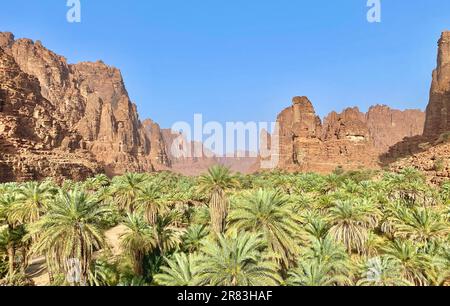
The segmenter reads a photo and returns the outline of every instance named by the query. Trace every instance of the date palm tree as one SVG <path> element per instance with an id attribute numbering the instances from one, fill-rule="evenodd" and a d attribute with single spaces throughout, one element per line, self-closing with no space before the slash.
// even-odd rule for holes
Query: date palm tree
<path id="1" fill-rule="evenodd" d="M 161 267 L 161 273 L 157 274 L 154 278 L 155 282 L 159 285 L 166 286 L 189 286 L 192 284 L 196 274 L 196 256 L 192 254 L 187 255 L 184 253 L 178 253 L 174 254 L 172 258 L 166 258 L 166 265 Z"/>
<path id="2" fill-rule="evenodd" d="M 150 225 L 154 226 L 157 221 L 158 214 L 162 212 L 165 206 L 162 200 L 162 197 L 158 189 L 155 185 L 151 184 L 146 184 L 138 193 L 138 195 L 136 199 L 137 207 L 139 210 L 143 211 L 146 220 Z"/>
<path id="3" fill-rule="evenodd" d="M 17 199 L 14 205 L 11 207 L 10 216 L 19 222 L 24 224 L 33 223 L 39 220 L 42 215 L 46 212 L 49 203 L 52 199 L 56 191 L 49 182 L 42 183 L 42 184 L 35 182 L 29 182 L 17 189 Z"/>
<path id="4" fill-rule="evenodd" d="M 450 286 L 450 244 L 448 243 L 446 244 L 441 244 L 435 245 L 435 250 L 428 253 L 431 257 L 431 263 L 430 268 L 426 271 L 427 275 L 427 279 L 430 285 L 435 286 Z"/>
<path id="5" fill-rule="evenodd" d="M 373 231 L 370 231 L 365 245 L 365 249 L 363 253 L 363 255 L 367 258 L 372 258 L 378 256 L 381 252 L 383 248 L 386 244 L 386 240 L 385 237 L 378 235 Z"/>
<path id="6" fill-rule="evenodd" d="M 78 260 L 81 272 L 81 282 L 86 283 L 94 252 L 106 247 L 105 236 L 99 224 L 101 219 L 109 213 L 108 209 L 99 205 L 97 199 L 89 195 L 82 191 L 76 189 L 68 192 L 61 190 L 53 202 L 49 204 L 48 211 L 42 218 L 30 226 L 30 231 L 29 235 L 37 238 L 31 249 L 32 254 L 36 254 L 51 255 L 51 261 L 54 261 L 61 272 L 67 272 L 70 268 L 69 260 Z"/>
<path id="7" fill-rule="evenodd" d="M 147 178 L 144 174 L 129 173 L 122 176 L 118 177 L 113 180 L 112 193 L 114 197 L 116 202 L 120 209 L 129 213 L 134 213 L 136 206 L 136 201 L 139 195 L 142 191 Z"/>
<path id="8" fill-rule="evenodd" d="M 156 247 L 156 242 L 153 236 L 152 230 L 148 223 L 146 223 L 142 217 L 136 214 L 129 214 L 124 223 L 128 230 L 121 236 L 121 248 L 130 258 L 132 260 L 134 273 L 138 276 L 143 276 L 144 272 L 143 262 L 145 255 Z"/>
<path id="9" fill-rule="evenodd" d="M 264 243 L 261 237 L 246 232 L 228 237 L 221 235 L 215 240 L 209 239 L 204 242 L 196 266 L 197 276 L 195 279 L 195 285 L 226 286 L 273 286 L 278 284 L 282 281 L 276 270 L 276 266 L 271 262 L 265 260 L 261 252 L 264 247 Z"/>
<path id="10" fill-rule="evenodd" d="M 313 239 L 312 245 L 301 252 L 299 261 L 297 267 L 291 270 L 288 275 L 288 284 L 295 286 L 324 286 L 347 285 L 351 284 L 351 266 L 349 258 L 344 247 L 336 243 L 328 236 L 323 239 Z"/>
<path id="11" fill-rule="evenodd" d="M 362 286 L 410 286 L 413 284 L 402 277 L 402 268 L 398 261 L 390 257 L 386 256 L 382 256 L 369 259 L 364 265 L 363 270 L 363 277 L 358 281 L 357 285 Z"/>
<path id="12" fill-rule="evenodd" d="M 16 253 L 17 249 L 21 246 L 21 241 L 25 233 L 24 231 L 24 227 L 11 218 L 10 214 L 11 208 L 17 201 L 16 194 L 16 188 L 8 188 L 8 191 L 3 193 L 0 197 L 0 224 L 5 224 L 4 228 L 1 234 L 2 245 L 5 247 L 8 259 L 8 275 L 13 276 L 16 271 Z"/>
<path id="13" fill-rule="evenodd" d="M 330 234 L 335 240 L 335 241 L 343 243 L 346 247 L 349 253 L 355 251 L 360 254 L 364 253 L 370 230 L 376 227 L 377 223 L 376 221 L 379 214 L 378 210 L 369 202 L 362 200 L 355 201 L 347 200 L 345 201 L 338 201 L 335 206 L 330 209 L 329 216 L 332 227 L 330 229 Z"/>
<path id="14" fill-rule="evenodd" d="M 208 174 L 202 175 L 199 179 L 199 192 L 209 194 L 210 198 L 209 203 L 212 231 L 218 234 L 223 233 L 225 226 L 225 221 L 228 215 L 229 201 L 226 193 L 228 189 L 238 186 L 238 180 L 231 174 L 229 169 L 224 166 L 218 165 L 212 167 L 208 170 Z"/>
<path id="15" fill-rule="evenodd" d="M 102 188 L 105 188 L 111 185 L 111 180 L 104 174 L 100 174 L 88 179 L 84 182 L 84 188 L 89 191 L 96 191 Z"/>
<path id="16" fill-rule="evenodd" d="M 401 216 L 397 221 L 396 232 L 395 236 L 412 240 L 413 241 L 424 244 L 435 242 L 447 238 L 450 233 L 450 225 L 444 220 L 442 215 L 427 208 L 416 207 Z"/>
<path id="17" fill-rule="evenodd" d="M 431 267 L 431 257 L 427 254 L 420 251 L 418 246 L 412 242 L 407 240 L 395 240 L 386 247 L 384 249 L 386 256 L 395 260 L 400 264 L 403 278 L 419 286 L 423 286 L 428 284 L 427 277 L 427 272 Z"/>
<path id="18" fill-rule="evenodd" d="M 325 177 L 324 181 L 322 185 L 322 192 L 325 194 L 331 193 L 337 190 L 342 184 L 343 180 L 342 176 L 334 173 Z"/>
<path id="19" fill-rule="evenodd" d="M 319 286 L 334 286 L 348 283 L 350 280 L 346 276 L 333 273 L 332 269 L 329 265 L 315 261 L 301 261 L 298 263 L 298 267 L 290 271 L 288 275 L 287 284 L 290 286 L 306 286 L 310 287 Z"/>
<path id="20" fill-rule="evenodd" d="M 341 244 L 335 242 L 330 236 L 326 236 L 325 238 L 321 239 L 313 239 L 310 245 L 303 249 L 300 253 L 300 257 L 304 260 L 315 260 L 321 263 L 324 263 L 331 266 L 333 270 L 337 273 L 348 274 L 351 268 L 350 265 L 350 260 L 349 256 L 346 252 L 345 247 Z"/>
<path id="21" fill-rule="evenodd" d="M 182 241 L 182 237 L 185 232 L 184 228 L 176 227 L 182 217 L 177 211 L 172 211 L 159 216 L 155 225 L 151 227 L 153 238 L 156 246 L 159 251 L 160 255 L 165 256 L 169 252 L 176 249 L 181 245 Z"/>
<path id="22" fill-rule="evenodd" d="M 299 221 L 295 217 L 295 216 L 290 210 L 288 199 L 280 193 L 275 191 L 261 189 L 245 196 L 242 201 L 239 201 L 231 212 L 229 218 L 230 224 L 239 231 L 247 231 L 255 233 L 263 233 L 264 237 L 268 244 L 269 251 L 279 256 L 285 268 L 287 268 L 292 264 L 299 249 L 298 245 L 301 229 Z"/>
<path id="23" fill-rule="evenodd" d="M 330 225 L 327 219 L 319 214 L 312 212 L 308 211 L 302 216 L 305 220 L 303 230 L 306 234 L 308 236 L 314 239 L 322 239 L 326 238 L 329 232 Z"/>
<path id="24" fill-rule="evenodd" d="M 194 224 L 189 227 L 188 228 L 185 234 L 182 239 L 183 241 L 184 250 L 189 253 L 196 252 L 200 249 L 202 240 L 210 234 L 206 225 Z"/>

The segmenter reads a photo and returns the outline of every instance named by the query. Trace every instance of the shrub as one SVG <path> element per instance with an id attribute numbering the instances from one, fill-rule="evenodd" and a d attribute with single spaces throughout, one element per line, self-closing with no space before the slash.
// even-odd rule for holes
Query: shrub
<path id="1" fill-rule="evenodd" d="M 450 131 L 448 132 L 446 132 L 440 135 L 437 141 L 437 144 L 449 143 L 450 141 Z"/>
<path id="2" fill-rule="evenodd" d="M 445 166 L 444 159 L 442 158 L 438 158 L 438 159 L 434 161 L 434 164 L 433 169 L 438 172 L 440 172 L 444 170 L 445 170 Z"/>

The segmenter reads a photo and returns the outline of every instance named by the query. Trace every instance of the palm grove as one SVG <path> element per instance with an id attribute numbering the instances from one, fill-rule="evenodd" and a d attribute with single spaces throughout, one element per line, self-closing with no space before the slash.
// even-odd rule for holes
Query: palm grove
<path id="1" fill-rule="evenodd" d="M 137 286 L 149 285 L 172 286 L 206 285 L 219 286 L 248 286 L 261 285 L 306 286 L 387 285 L 441 286 L 450 284 L 450 182 L 437 187 L 428 185 L 421 173 L 409 168 L 398 174 L 363 171 L 347 172 L 339 171 L 327 176 L 315 174 L 262 173 L 253 175 L 232 174 L 226 167 L 214 166 L 203 176 L 191 178 L 168 173 L 142 174 L 128 174 L 111 179 L 101 175 L 80 183 L 69 181 L 57 186 L 53 181 L 0 184 L 0 285 L 33 285 L 28 272 L 31 260 L 42 257 L 48 277 L 48 284 L 106 286 L 126 285 Z M 124 228 L 119 238 L 120 254 L 113 255 L 105 232 L 118 226 Z M 74 263 L 76 264 L 77 278 L 69 279 Z"/>

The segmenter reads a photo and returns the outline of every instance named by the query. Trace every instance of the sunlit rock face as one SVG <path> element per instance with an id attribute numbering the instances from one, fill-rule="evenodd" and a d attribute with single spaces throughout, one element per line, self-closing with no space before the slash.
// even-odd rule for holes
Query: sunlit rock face
<path id="1" fill-rule="evenodd" d="M 251 172 L 259 170 L 259 158 L 225 158 L 215 156 L 199 143 L 191 143 L 168 130 L 162 130 L 159 125 L 151 120 L 140 121 L 136 107 L 130 100 L 120 71 L 101 62 L 69 64 L 66 59 L 45 48 L 40 42 L 27 39 L 15 39 L 11 33 L 0 33 L 0 43 L 2 64 L 0 94 L 0 174 L 2 181 L 11 180 L 39 179 L 45 175 L 57 177 L 81 178 L 100 172 L 115 175 L 127 172 L 145 172 L 157 170 L 169 170 L 187 174 L 200 174 L 212 165 L 219 163 L 226 164 L 237 171 Z M 347 169 L 378 168 L 380 155 L 412 154 L 427 139 L 437 139 L 444 132 L 449 130 L 450 119 L 448 113 L 450 85 L 450 44 L 449 33 L 443 33 L 439 43 L 438 67 L 433 74 L 433 83 L 425 121 L 425 114 L 419 110 L 398 111 L 385 106 L 375 105 L 365 114 L 357 108 L 349 108 L 340 113 L 332 112 L 322 121 L 317 115 L 313 105 L 307 97 L 295 97 L 291 105 L 278 116 L 279 148 L 279 168 L 291 171 L 306 171 L 329 172 L 341 166 Z M 172 153 L 174 143 L 184 151 L 189 150 L 193 157 L 177 156 Z"/>
<path id="2" fill-rule="evenodd" d="M 0 33 L 0 46 L 15 62 L 21 71 L 36 78 L 40 93 L 52 107 L 52 116 L 57 117 L 73 131 L 77 132 L 80 139 L 78 145 L 92 154 L 95 159 L 101 164 L 107 174 L 113 175 L 133 171 L 152 171 L 159 166 L 169 166 L 167 157 L 160 142 L 162 135 L 155 135 L 159 129 L 148 129 L 140 122 L 136 107 L 130 100 L 120 71 L 116 68 L 107 66 L 103 62 L 68 64 L 66 59 L 45 48 L 39 41 L 34 42 L 28 39 L 21 39 L 15 40 L 11 33 Z M 153 145 L 152 140 L 157 141 Z"/>
<path id="3" fill-rule="evenodd" d="M 408 138 L 394 146 L 390 150 L 388 156 L 391 162 L 390 166 L 392 170 L 399 170 L 409 167 L 413 167 L 422 171 L 425 173 L 429 181 L 438 184 L 442 183 L 450 178 L 450 144 L 449 140 L 450 124 L 450 32 L 443 32 L 439 40 L 438 45 L 437 68 L 433 71 L 429 102 L 426 112 L 426 120 L 423 135 L 414 137 Z"/>
<path id="4" fill-rule="evenodd" d="M 22 71 L 12 56 L 0 48 L 0 178 L 0 182 L 38 180 L 48 177 L 52 177 L 58 180 L 68 179 L 82 180 L 102 171 L 100 165 L 95 161 L 90 153 L 83 148 L 81 135 L 67 124 L 57 113 L 53 104 L 41 95 L 41 89 L 38 79 Z"/>
<path id="5" fill-rule="evenodd" d="M 358 108 L 347 108 L 342 113 L 332 112 L 322 121 L 316 114 L 312 104 L 307 97 L 294 97 L 292 106 L 284 110 L 278 117 L 280 141 L 280 159 L 279 168 L 291 171 L 311 171 L 328 173 L 341 166 L 345 169 L 372 168 L 376 169 L 380 167 L 379 156 L 385 152 L 393 145 L 406 137 L 420 135 L 423 131 L 425 114 L 419 110 L 398 111 L 385 106 L 378 105 L 373 107 L 366 113 L 361 112 Z"/>
<path id="6" fill-rule="evenodd" d="M 450 131 L 450 32 L 443 32 L 438 44 L 439 48 L 438 49 L 437 68 L 433 72 L 432 83 L 430 93 L 430 100 L 426 112 L 426 121 L 424 133 L 424 136 L 430 138 L 436 138 L 446 132 Z"/>

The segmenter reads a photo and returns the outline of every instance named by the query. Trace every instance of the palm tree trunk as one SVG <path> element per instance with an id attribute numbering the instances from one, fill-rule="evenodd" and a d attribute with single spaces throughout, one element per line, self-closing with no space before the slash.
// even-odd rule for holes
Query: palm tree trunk
<path id="1" fill-rule="evenodd" d="M 22 264 L 22 268 L 23 272 L 25 272 L 28 266 L 28 261 L 29 263 L 28 256 L 28 248 L 27 246 L 23 246 L 22 249 L 22 258 L 23 256 Z"/>
<path id="2" fill-rule="evenodd" d="M 217 234 L 223 233 L 225 226 L 225 221 L 228 214 L 228 202 L 225 194 L 223 190 L 216 190 L 211 197 L 210 206 L 211 222 L 213 231 Z"/>
<path id="3" fill-rule="evenodd" d="M 135 256 L 134 269 L 134 273 L 139 276 L 143 276 L 144 273 L 143 268 L 143 256 L 140 252 L 136 252 L 134 258 Z"/>
<path id="4" fill-rule="evenodd" d="M 146 213 L 147 221 L 148 223 L 153 226 L 156 224 L 157 220 L 157 212 L 155 208 L 154 208 L 152 204 L 151 205 L 150 203 L 151 207 L 147 209 L 147 215 Z"/>
<path id="5" fill-rule="evenodd" d="M 9 269 L 9 275 L 13 275 L 15 271 L 15 248 L 13 244 L 10 244 L 8 247 L 7 251 L 8 255 Z"/>
<path id="6" fill-rule="evenodd" d="M 48 254 L 47 256 L 46 254 L 46 263 L 48 272 L 49 280 L 50 285 L 54 283 L 55 279 L 54 278 L 53 270 L 51 265 L 51 261 Z"/>

